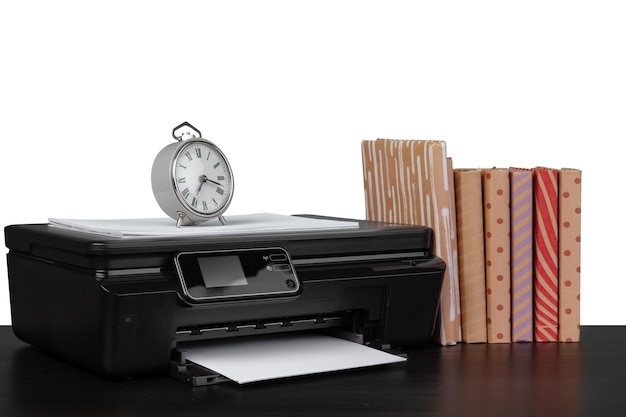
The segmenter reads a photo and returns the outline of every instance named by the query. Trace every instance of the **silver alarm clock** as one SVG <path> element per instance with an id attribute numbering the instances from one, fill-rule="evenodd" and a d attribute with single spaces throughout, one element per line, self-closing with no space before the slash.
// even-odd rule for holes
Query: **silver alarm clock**
<path id="1" fill-rule="evenodd" d="M 212 142 L 201 137 L 201 132 L 186 121 L 173 129 L 172 135 L 176 141 L 162 149 L 156 157 L 153 164 L 151 177 L 153 193 L 159 205 L 166 214 L 175 220 L 177 227 L 184 225 L 191 225 L 218 218 L 222 224 L 226 224 L 223 214 L 227 209 L 233 197 L 234 181 L 232 169 L 224 153 Z"/>

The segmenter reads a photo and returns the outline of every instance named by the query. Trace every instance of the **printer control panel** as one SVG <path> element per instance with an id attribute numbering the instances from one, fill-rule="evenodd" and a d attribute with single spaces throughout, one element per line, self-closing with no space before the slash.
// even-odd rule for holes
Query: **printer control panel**
<path id="1" fill-rule="evenodd" d="M 197 303 L 280 296 L 292 296 L 297 294 L 301 288 L 289 254 L 285 249 L 278 247 L 266 248 L 236 249 L 228 250 L 179 252 L 174 259 L 177 272 L 182 287 L 184 298 L 193 303 Z"/>

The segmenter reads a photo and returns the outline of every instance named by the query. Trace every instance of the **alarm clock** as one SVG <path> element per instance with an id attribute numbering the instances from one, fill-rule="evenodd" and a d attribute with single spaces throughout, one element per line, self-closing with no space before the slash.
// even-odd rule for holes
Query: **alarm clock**
<path id="1" fill-rule="evenodd" d="M 151 179 L 153 192 L 156 200 L 163 211 L 176 222 L 177 227 L 197 224 L 216 218 L 224 225 L 226 224 L 223 214 L 227 209 L 233 197 L 234 181 L 232 169 L 224 153 L 212 142 L 201 137 L 201 132 L 186 121 L 173 129 L 172 135 L 176 141 L 164 147 L 157 155 L 153 163 Z"/>

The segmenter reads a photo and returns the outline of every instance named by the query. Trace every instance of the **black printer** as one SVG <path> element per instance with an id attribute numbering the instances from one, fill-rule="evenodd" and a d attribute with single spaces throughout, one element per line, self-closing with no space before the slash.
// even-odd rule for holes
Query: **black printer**
<path id="1" fill-rule="evenodd" d="M 220 236 L 115 238 L 40 224 L 11 225 L 5 228 L 13 331 L 20 339 L 77 365 L 110 377 L 135 377 L 168 373 L 194 385 L 203 385 L 220 381 L 220 376 L 185 360 L 183 345 L 213 339 L 296 331 L 327 331 L 356 342 L 386 350 L 410 347 L 431 340 L 438 310 L 445 263 L 432 253 L 433 234 L 431 228 L 359 221 L 357 227 L 293 232 L 270 232 Z"/>

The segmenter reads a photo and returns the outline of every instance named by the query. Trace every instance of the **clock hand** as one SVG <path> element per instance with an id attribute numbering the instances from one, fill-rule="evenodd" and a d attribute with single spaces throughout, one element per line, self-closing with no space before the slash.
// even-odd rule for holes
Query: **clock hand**
<path id="1" fill-rule="evenodd" d="M 200 184 L 197 190 L 196 195 L 199 194 L 203 185 L 207 180 L 207 179 L 206 175 L 201 175 L 199 179 L 200 180 Z"/>
<path id="2" fill-rule="evenodd" d="M 205 182 L 209 182 L 223 187 L 224 186 L 220 183 L 216 181 L 210 179 L 205 175 L 203 175 L 200 177 L 201 185 Z"/>
<path id="3" fill-rule="evenodd" d="M 206 182 L 207 181 L 220 186 L 224 186 L 222 184 L 213 180 L 206 178 Z"/>
<path id="4" fill-rule="evenodd" d="M 201 177 L 200 175 L 200 184 L 196 193 L 197 194 L 199 194 L 200 190 L 201 190 L 202 186 L 205 182 L 209 182 L 215 184 L 219 186 L 223 186 L 222 184 L 216 181 L 209 179 L 206 175 L 202 175 Z"/>

